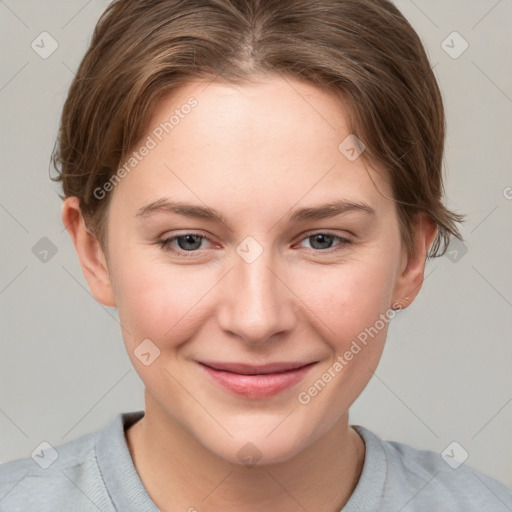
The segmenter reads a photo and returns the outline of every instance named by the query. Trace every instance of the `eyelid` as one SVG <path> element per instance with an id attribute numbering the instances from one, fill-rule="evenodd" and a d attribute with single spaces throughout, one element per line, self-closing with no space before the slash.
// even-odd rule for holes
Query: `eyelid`
<path id="1" fill-rule="evenodd" d="M 328 230 L 315 229 L 317 230 L 312 230 L 305 233 L 301 234 L 299 239 L 294 245 L 308 239 L 315 235 L 320 234 L 330 236 L 338 240 L 338 244 L 333 247 L 326 249 L 322 250 L 316 249 L 308 249 L 312 252 L 318 254 L 330 254 L 334 253 L 338 250 L 342 249 L 346 246 L 353 243 L 351 239 L 345 236 L 339 235 Z"/>
<path id="2" fill-rule="evenodd" d="M 348 236 L 345 236 L 338 234 L 331 230 L 327 229 L 324 230 L 320 229 L 313 229 L 311 230 L 306 232 L 300 235 L 301 236 L 297 239 L 300 241 L 316 234 L 323 234 L 343 239 L 349 241 L 348 235 L 349 236 L 354 236 L 353 234 L 347 231 L 348 232 L 346 232 Z"/>
<path id="3" fill-rule="evenodd" d="M 184 237 L 188 235 L 191 235 L 199 237 L 204 240 L 208 240 L 209 242 L 214 243 L 213 242 L 210 237 L 210 236 L 202 232 L 190 230 L 189 231 L 185 231 L 182 233 L 173 234 L 169 236 L 167 236 L 157 242 L 159 243 L 163 243 L 167 242 L 170 243 L 178 238 L 180 238 Z M 199 252 L 197 251 L 188 251 L 191 252 Z"/>
<path id="4" fill-rule="evenodd" d="M 313 229 L 300 234 L 296 239 L 296 241 L 300 241 L 308 237 L 312 236 L 316 234 L 324 234 L 344 239 L 348 239 L 348 237 L 337 234 L 331 230 L 327 229 Z M 206 239 L 212 241 L 209 234 L 206 234 L 206 232 L 197 231 L 193 230 L 183 230 L 183 233 L 176 233 L 165 237 L 160 241 L 164 241 L 177 238 L 182 237 L 186 235 L 195 235 Z M 350 237 L 355 236 L 351 232 L 345 231 Z"/>
<path id="5" fill-rule="evenodd" d="M 166 252 L 180 256 L 189 257 L 193 257 L 197 254 L 202 254 L 200 253 L 207 249 L 192 251 L 187 251 L 170 248 L 171 243 L 177 239 L 189 235 L 193 235 L 212 242 L 210 237 L 198 231 L 193 231 L 189 230 L 182 233 L 178 233 L 158 241 L 158 245 Z M 333 237 L 339 241 L 338 244 L 333 247 L 323 250 L 308 249 L 317 254 L 330 254 L 342 249 L 353 243 L 351 239 L 337 234 L 329 230 L 315 229 L 317 230 L 311 230 L 301 234 L 297 241 L 292 245 L 295 245 L 317 234 L 321 234 Z"/>

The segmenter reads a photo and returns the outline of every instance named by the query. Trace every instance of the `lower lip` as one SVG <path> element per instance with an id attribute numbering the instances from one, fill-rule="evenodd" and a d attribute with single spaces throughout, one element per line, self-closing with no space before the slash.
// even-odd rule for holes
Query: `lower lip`
<path id="1" fill-rule="evenodd" d="M 297 369 L 284 372 L 255 375 L 245 375 L 224 371 L 216 370 L 200 363 L 201 368 L 218 384 L 239 395 L 249 398 L 264 398 L 273 396 L 299 383 L 316 363 L 313 363 Z"/>

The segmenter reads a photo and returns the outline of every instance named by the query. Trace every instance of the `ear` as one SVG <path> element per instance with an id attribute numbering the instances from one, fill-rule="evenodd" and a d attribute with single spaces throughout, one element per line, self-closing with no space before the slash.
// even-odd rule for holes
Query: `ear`
<path id="1" fill-rule="evenodd" d="M 425 213 L 421 213 L 417 217 L 413 235 L 414 246 L 411 254 L 407 254 L 406 248 L 403 248 L 399 272 L 397 276 L 393 298 L 393 304 L 399 305 L 403 310 L 411 304 L 419 292 L 423 283 L 424 277 L 424 273 L 428 252 L 437 231 L 437 227 L 434 221 Z"/>
<path id="2" fill-rule="evenodd" d="M 116 307 L 116 302 L 111 283 L 106 259 L 97 238 L 89 232 L 86 226 L 80 210 L 79 201 L 77 197 L 70 197 L 64 200 L 62 207 L 62 220 L 71 238 L 74 245 L 81 264 L 82 270 L 87 281 L 91 292 L 95 299 L 105 306 Z"/>

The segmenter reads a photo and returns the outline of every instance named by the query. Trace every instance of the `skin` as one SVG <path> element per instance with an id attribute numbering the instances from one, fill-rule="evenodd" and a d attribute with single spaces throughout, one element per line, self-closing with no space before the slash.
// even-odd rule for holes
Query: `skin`
<path id="1" fill-rule="evenodd" d="M 371 326 L 398 300 L 404 306 L 414 300 L 422 285 L 427 251 L 435 234 L 435 225 L 426 217 L 419 218 L 414 233 L 414 252 L 408 256 L 401 242 L 397 212 L 386 172 L 368 167 L 362 157 L 350 162 L 337 148 L 349 134 L 343 102 L 309 84 L 268 76 L 251 85 L 235 86 L 219 82 L 192 82 L 162 99 L 155 108 L 147 135 L 193 95 L 199 103 L 110 193 L 107 257 L 94 236 L 87 232 L 75 197 L 64 200 L 62 217 L 75 246 L 92 294 L 101 304 L 118 307 L 126 350 L 145 387 L 145 417 L 125 432 L 137 472 L 152 499 L 161 510 L 240 511 L 250 512 L 263 510 L 337 512 L 345 505 L 360 478 L 365 456 L 365 444 L 348 422 L 348 409 L 368 383 L 379 362 L 385 342 L 388 324 L 305 406 L 296 397 L 318 380 L 364 329 Z M 210 360 L 261 364 L 277 361 L 318 361 L 301 383 L 272 397 L 259 399 L 237 396 L 207 379 L 195 360 Z M 144 219 L 135 216 L 138 209 L 161 197 L 212 207 L 222 213 L 225 223 L 161 212 Z M 287 216 L 297 208 L 322 204 L 339 199 L 365 202 L 374 209 L 375 215 L 353 210 L 331 218 L 288 223 Z M 150 339 L 161 351 L 159 356 L 147 367 L 133 353 L 143 339 Z M 260 257 L 248 264 L 235 250 L 248 235 L 254 238 L 262 249 Z M 245 466 L 236 453 L 250 441 L 262 455 L 254 466 Z M 173 254 L 157 244 L 163 239 L 193 231 L 207 238 L 171 242 L 171 247 L 182 254 Z M 310 231 L 344 237 L 352 243 L 341 246 L 337 238 L 317 241 Z"/>

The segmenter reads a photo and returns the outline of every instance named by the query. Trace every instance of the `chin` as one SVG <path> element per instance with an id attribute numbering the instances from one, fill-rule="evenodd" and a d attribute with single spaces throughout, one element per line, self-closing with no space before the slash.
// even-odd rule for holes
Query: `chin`
<path id="1" fill-rule="evenodd" d="M 250 467 L 255 466 L 263 466 L 283 463 L 295 457 L 308 447 L 314 440 L 311 433 L 295 428 L 289 424 L 284 425 L 288 420 L 280 424 L 283 418 L 277 421 L 272 421 L 270 426 L 258 428 L 251 427 L 237 429 L 238 435 L 232 430 L 233 438 L 223 431 L 221 435 L 198 440 L 204 447 L 217 456 L 233 464 Z"/>

